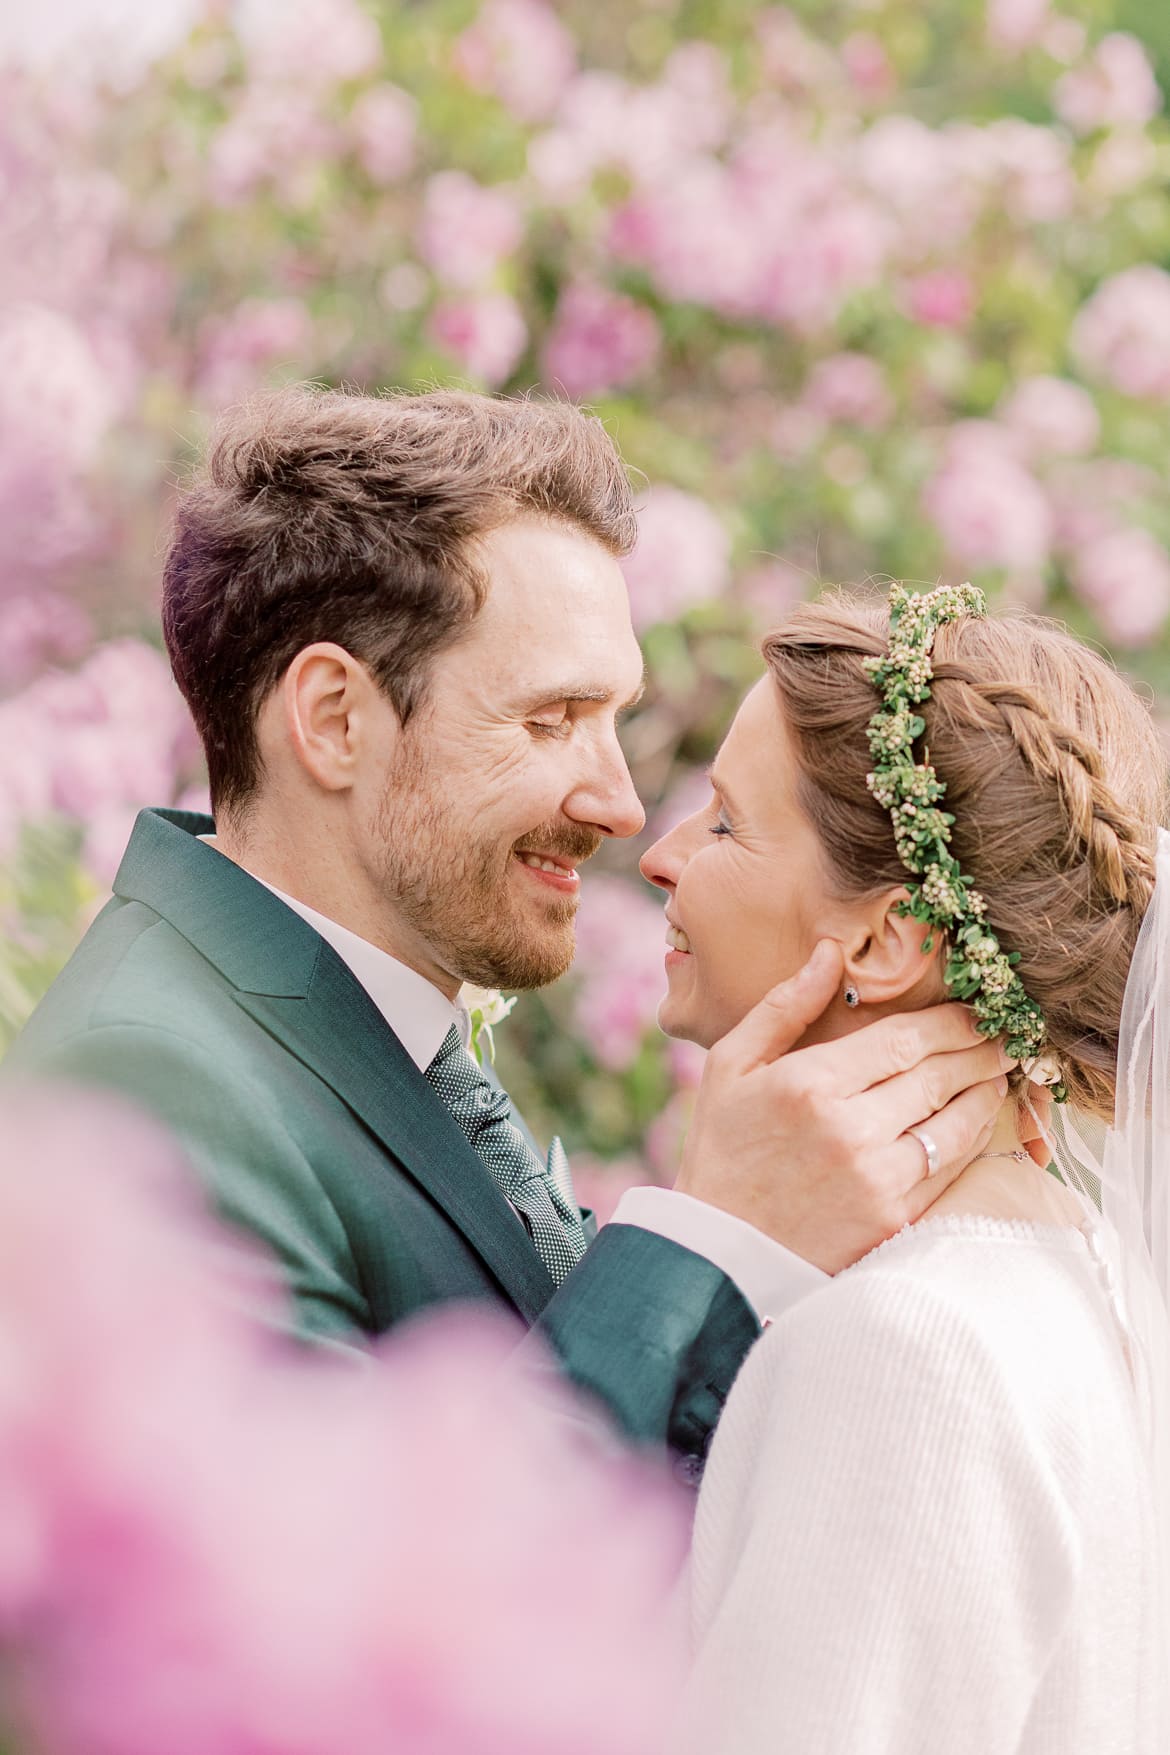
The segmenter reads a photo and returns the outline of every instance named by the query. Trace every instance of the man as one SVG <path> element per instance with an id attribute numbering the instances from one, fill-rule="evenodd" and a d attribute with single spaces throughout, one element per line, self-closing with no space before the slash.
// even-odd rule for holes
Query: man
<path id="1" fill-rule="evenodd" d="M 164 628 L 173 667 L 206 748 L 215 821 L 166 810 L 140 816 L 107 905 L 13 1051 L 16 1069 L 118 1089 L 141 1102 L 176 1132 L 226 1218 L 263 1239 L 283 1266 L 300 1330 L 323 1341 L 351 1345 L 432 1304 L 473 1299 L 512 1308 L 547 1337 L 572 1377 L 600 1397 L 625 1433 L 700 1459 L 731 1381 L 763 1318 L 925 1207 L 947 1177 L 926 1185 L 917 1141 L 885 1138 L 865 1093 L 893 1074 L 920 1081 L 920 1114 L 954 1170 L 988 1137 L 1002 1059 L 952 1006 L 836 1046 L 847 1102 L 784 1054 L 828 1001 L 841 972 L 832 946 L 713 1052 L 688 1153 L 685 1192 L 637 1190 L 592 1247 L 557 1148 L 547 1165 L 467 1051 L 467 1021 L 454 1002 L 462 982 L 519 990 L 555 980 L 571 963 L 579 865 L 608 837 L 636 834 L 644 819 L 617 738 L 618 717 L 640 693 L 642 667 L 617 558 L 633 545 L 636 523 L 622 465 L 601 426 L 567 405 L 446 393 L 379 399 L 292 390 L 263 398 L 222 422 L 203 473 L 182 499 L 164 576 Z"/>

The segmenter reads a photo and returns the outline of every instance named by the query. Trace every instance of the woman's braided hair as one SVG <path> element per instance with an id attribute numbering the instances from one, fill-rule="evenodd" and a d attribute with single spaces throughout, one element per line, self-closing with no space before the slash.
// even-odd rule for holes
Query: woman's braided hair
<path id="1" fill-rule="evenodd" d="M 937 631 L 932 696 L 922 707 L 929 758 L 946 786 L 946 809 L 954 814 L 952 850 L 988 903 L 988 919 L 1005 950 L 1019 952 L 1017 974 L 1048 1022 L 1049 1045 L 1061 1059 L 1071 1102 L 1107 1119 L 1112 1116 L 1122 1000 L 1138 932 L 1153 889 L 1156 833 L 1167 813 L 1167 759 L 1150 712 L 1108 662 L 1051 621 L 1023 613 L 961 620 Z M 763 653 L 778 688 L 800 766 L 798 797 L 826 849 L 829 882 L 845 897 L 904 886 L 907 872 L 895 848 L 890 816 L 866 788 L 872 760 L 865 735 L 876 697 L 862 661 L 885 653 L 889 639 L 888 606 L 869 597 L 845 593 L 797 608 L 764 642 Z"/>

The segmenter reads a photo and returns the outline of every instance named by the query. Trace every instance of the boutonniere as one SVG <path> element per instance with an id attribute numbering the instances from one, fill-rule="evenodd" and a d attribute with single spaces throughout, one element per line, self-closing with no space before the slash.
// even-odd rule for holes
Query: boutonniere
<path id="1" fill-rule="evenodd" d="M 471 1025 L 471 1050 L 479 1064 L 484 1064 L 482 1043 L 485 1038 L 491 1062 L 495 1063 L 493 1027 L 507 1018 L 517 1002 L 516 995 L 505 999 L 498 990 L 485 989 L 465 983 L 459 994 L 459 1003 L 467 1010 Z"/>

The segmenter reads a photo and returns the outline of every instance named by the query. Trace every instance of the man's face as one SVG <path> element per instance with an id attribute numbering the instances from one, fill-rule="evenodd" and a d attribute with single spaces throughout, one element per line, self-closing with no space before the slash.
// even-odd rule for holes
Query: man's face
<path id="1" fill-rule="evenodd" d="M 616 561 L 598 542 L 574 526 L 524 517 L 482 538 L 477 551 L 491 582 L 486 603 L 464 637 L 435 660 L 425 702 L 408 723 L 399 754 L 372 815 L 367 842 L 375 879 L 423 959 L 448 978 L 508 989 L 534 988 L 558 978 L 572 962 L 580 864 L 609 836 L 632 836 L 645 820 L 617 739 L 617 717 L 641 692 L 642 658 L 631 624 L 624 578 Z"/>

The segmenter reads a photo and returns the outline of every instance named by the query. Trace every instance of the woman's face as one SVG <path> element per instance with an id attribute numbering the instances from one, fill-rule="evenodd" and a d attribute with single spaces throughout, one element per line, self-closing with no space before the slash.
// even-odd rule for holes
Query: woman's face
<path id="1" fill-rule="evenodd" d="M 857 907 L 828 896 L 826 865 L 819 838 L 795 799 L 797 767 L 774 680 L 765 675 L 743 702 L 711 771 L 711 803 L 654 844 L 639 862 L 643 876 L 667 892 L 668 939 L 679 941 L 666 955 L 668 990 L 657 1015 L 664 1033 L 709 1046 L 733 1028 L 770 988 L 799 970 L 821 937 L 847 938 L 856 927 Z M 847 1027 L 842 1000 L 840 1018 L 832 1006 L 816 1032 L 822 1039 Z"/>

